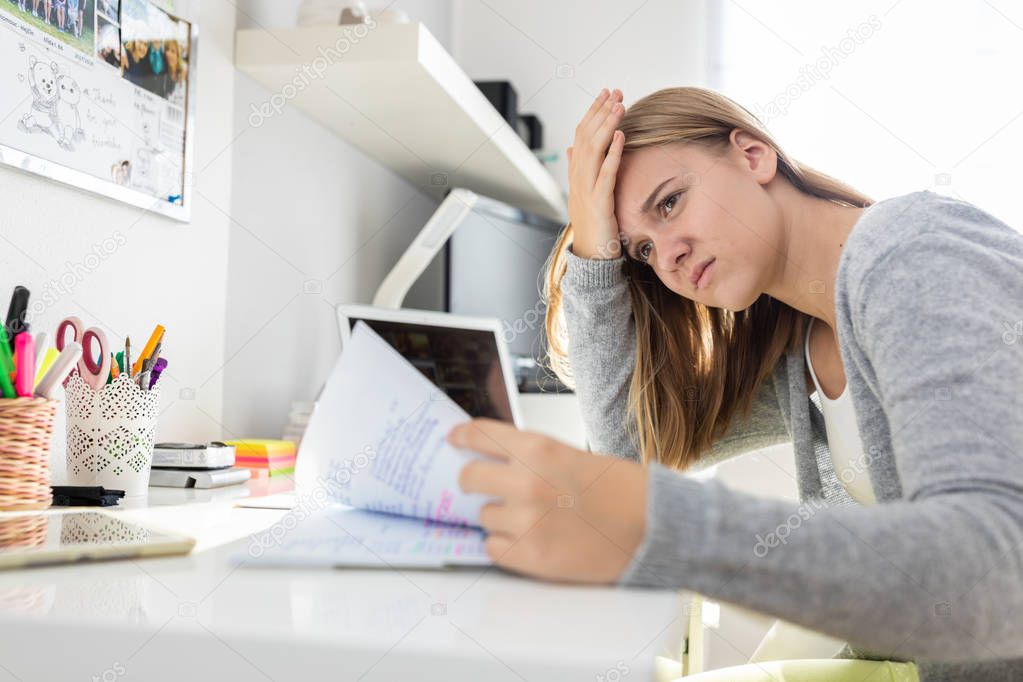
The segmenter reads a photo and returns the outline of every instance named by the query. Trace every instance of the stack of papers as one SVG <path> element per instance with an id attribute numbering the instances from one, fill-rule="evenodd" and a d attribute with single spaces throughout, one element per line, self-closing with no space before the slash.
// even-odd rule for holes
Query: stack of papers
<path id="1" fill-rule="evenodd" d="M 243 439 L 224 442 L 235 447 L 235 466 L 249 468 L 252 472 L 252 476 L 267 476 L 293 473 L 295 469 L 296 457 L 296 445 L 290 441 L 267 439 Z"/>
<path id="2" fill-rule="evenodd" d="M 455 426 L 471 417 L 364 323 L 359 322 L 326 384 L 302 440 L 295 473 L 295 518 L 253 536 L 253 546 L 236 560 L 247 564 L 406 567 L 437 567 L 449 565 L 488 565 L 483 532 L 479 527 L 479 508 L 488 501 L 486 497 L 462 493 L 456 480 L 465 463 L 481 455 L 451 447 L 445 436 Z"/>

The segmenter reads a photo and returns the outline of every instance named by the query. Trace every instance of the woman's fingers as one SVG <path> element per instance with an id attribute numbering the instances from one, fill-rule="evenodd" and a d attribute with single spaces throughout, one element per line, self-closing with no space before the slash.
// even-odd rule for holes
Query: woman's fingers
<path id="1" fill-rule="evenodd" d="M 619 102 L 615 102 L 609 111 L 608 115 L 595 132 L 594 142 L 599 149 L 606 150 L 607 145 L 610 141 L 611 135 L 618 126 L 624 114 L 624 108 L 623 104 Z"/>
<path id="2" fill-rule="evenodd" d="M 608 92 L 608 88 L 602 88 L 600 92 L 596 93 L 596 97 L 593 99 L 593 103 L 589 105 L 589 107 L 584 114 L 582 118 L 582 122 L 585 123 L 587 119 L 595 115 L 596 112 L 600 110 L 604 103 L 612 93 Z"/>
<path id="3" fill-rule="evenodd" d="M 616 130 L 612 135 L 610 147 L 599 172 L 596 185 L 606 196 L 613 192 L 624 145 L 624 135 L 621 131 Z"/>
<path id="4" fill-rule="evenodd" d="M 618 98 L 613 97 L 606 100 L 606 115 L 600 118 L 600 122 L 581 138 L 577 133 L 576 146 L 586 150 L 585 157 L 579 159 L 580 163 L 575 164 L 574 174 L 586 185 L 591 188 L 595 185 L 614 133 L 624 116 L 624 107 Z"/>
<path id="5" fill-rule="evenodd" d="M 608 117 L 612 115 L 616 107 L 621 105 L 622 93 L 616 89 L 606 98 L 601 106 L 590 118 L 585 130 L 585 133 L 592 137 L 600 128 L 604 123 Z"/>
<path id="6" fill-rule="evenodd" d="M 514 540 L 506 534 L 492 533 L 486 537 L 484 548 L 489 558 L 497 565 L 504 566 L 510 550 L 514 543 Z"/>
<path id="7" fill-rule="evenodd" d="M 490 503 L 483 506 L 480 512 L 480 524 L 490 535 L 497 534 L 510 538 L 520 538 L 529 533 L 532 527 L 536 525 L 538 518 L 542 518 L 542 513 L 538 512 L 530 514 L 521 509 L 514 509 L 500 503 Z"/>
<path id="8" fill-rule="evenodd" d="M 513 446 L 523 435 L 515 426 L 502 421 L 485 418 L 476 418 L 455 427 L 449 432 L 447 438 L 448 442 L 458 448 L 467 449 L 502 460 L 510 459 Z"/>
<path id="9" fill-rule="evenodd" d="M 458 478 L 458 484 L 463 492 L 480 494 L 504 500 L 513 494 L 510 471 L 508 464 L 486 460 L 472 460 L 463 465 Z"/>

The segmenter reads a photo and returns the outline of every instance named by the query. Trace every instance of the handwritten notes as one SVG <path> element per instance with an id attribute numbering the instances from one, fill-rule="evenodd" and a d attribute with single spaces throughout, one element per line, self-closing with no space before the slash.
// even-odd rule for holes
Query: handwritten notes
<path id="1" fill-rule="evenodd" d="M 453 426 L 469 420 L 469 415 L 364 323 L 359 322 L 326 384 L 301 443 L 295 473 L 297 507 L 306 501 L 321 500 L 332 506 L 305 517 L 281 542 L 260 553 L 255 563 L 285 564 L 442 566 L 449 564 L 483 565 L 489 563 L 483 548 L 484 533 L 478 528 L 479 512 L 487 497 L 462 493 L 456 481 L 463 465 L 477 454 L 453 448 L 444 438 Z"/>
<path id="2" fill-rule="evenodd" d="M 483 566 L 491 564 L 485 552 L 483 532 L 477 528 L 439 523 L 433 521 L 368 512 L 347 508 L 335 508 L 322 511 L 304 520 L 288 532 L 279 535 L 279 542 L 252 542 L 248 554 L 236 557 L 236 561 L 261 565 L 285 566 L 292 565 L 332 567 L 337 566 L 411 568 L 440 568 L 446 566 Z"/>

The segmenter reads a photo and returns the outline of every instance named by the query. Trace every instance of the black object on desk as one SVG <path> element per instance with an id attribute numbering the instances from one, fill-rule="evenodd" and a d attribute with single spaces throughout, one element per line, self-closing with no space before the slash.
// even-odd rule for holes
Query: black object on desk
<path id="1" fill-rule="evenodd" d="M 118 490 L 106 489 L 101 486 L 51 486 L 53 497 L 52 506 L 114 506 L 118 504 L 119 500 L 125 496 L 125 490 Z"/>

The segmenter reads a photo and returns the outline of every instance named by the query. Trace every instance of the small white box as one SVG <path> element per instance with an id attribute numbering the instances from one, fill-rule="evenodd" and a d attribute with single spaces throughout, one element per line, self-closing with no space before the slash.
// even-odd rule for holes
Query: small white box
<path id="1" fill-rule="evenodd" d="M 217 469 L 234 466 L 235 460 L 235 450 L 234 446 L 215 441 L 208 444 L 178 443 L 159 443 L 154 446 L 152 468 L 176 468 Z"/>

